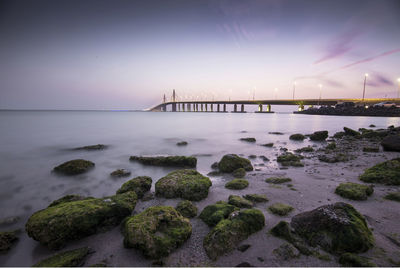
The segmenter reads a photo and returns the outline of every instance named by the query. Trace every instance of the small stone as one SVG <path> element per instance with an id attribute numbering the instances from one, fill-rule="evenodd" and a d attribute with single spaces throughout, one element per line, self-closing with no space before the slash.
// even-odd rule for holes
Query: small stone
<path id="1" fill-rule="evenodd" d="M 306 137 L 302 134 L 292 134 L 289 138 L 290 140 L 303 141 L 305 138 Z"/>
<path id="2" fill-rule="evenodd" d="M 248 137 L 246 138 L 240 138 L 241 141 L 250 142 L 251 143 L 255 143 L 256 141 L 256 139 L 252 137 Z"/>
<path id="3" fill-rule="evenodd" d="M 225 184 L 225 187 L 229 189 L 238 190 L 244 189 L 244 188 L 248 187 L 249 183 L 247 180 L 243 179 L 233 179 L 233 180 Z"/>
<path id="4" fill-rule="evenodd" d="M 260 194 L 246 194 L 248 195 L 242 196 L 246 199 L 252 202 L 257 202 L 255 203 L 261 202 L 265 202 L 269 201 L 266 195 Z"/>
<path id="5" fill-rule="evenodd" d="M 249 244 L 244 244 L 240 246 L 237 248 L 237 249 L 242 252 L 244 252 L 252 246 Z"/>
<path id="6" fill-rule="evenodd" d="M 114 177 L 118 177 L 118 178 L 122 177 L 126 177 L 131 175 L 131 172 L 129 170 L 123 169 L 118 169 L 110 173 L 110 176 Z"/>
<path id="7" fill-rule="evenodd" d="M 292 211 L 295 209 L 289 205 L 281 203 L 275 203 L 268 207 L 268 210 L 272 213 L 276 215 L 282 216 L 286 216 L 287 215 Z"/>
<path id="8" fill-rule="evenodd" d="M 182 142 L 179 142 L 175 145 L 180 146 L 187 146 L 188 144 L 188 142 L 184 141 L 180 141 Z"/>
<path id="9" fill-rule="evenodd" d="M 275 184 L 281 184 L 292 181 L 292 179 L 290 178 L 273 177 L 272 177 L 265 179 L 265 182 Z"/>
<path id="10" fill-rule="evenodd" d="M 265 143 L 267 144 L 263 144 L 260 146 L 269 147 L 273 147 L 274 143 Z"/>

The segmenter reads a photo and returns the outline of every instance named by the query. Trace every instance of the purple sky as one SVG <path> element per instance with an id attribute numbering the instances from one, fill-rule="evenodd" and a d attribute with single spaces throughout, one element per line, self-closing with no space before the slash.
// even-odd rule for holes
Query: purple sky
<path id="1" fill-rule="evenodd" d="M 0 109 L 138 109 L 147 108 L 160 102 L 165 92 L 169 98 L 174 88 L 180 98 L 249 99 L 255 94 L 255 99 L 292 98 L 293 83 L 296 82 L 296 98 L 319 98 L 319 84 L 322 84 L 322 98 L 349 97 L 361 97 L 364 73 L 369 73 L 366 97 L 397 97 L 400 72 L 400 0 L 312 0 L 308 1 L 296 0 L 279 1 L 275 0 L 188 0 L 98 1 L 92 0 L 68 1 L 16 0 L 0 1 Z"/>

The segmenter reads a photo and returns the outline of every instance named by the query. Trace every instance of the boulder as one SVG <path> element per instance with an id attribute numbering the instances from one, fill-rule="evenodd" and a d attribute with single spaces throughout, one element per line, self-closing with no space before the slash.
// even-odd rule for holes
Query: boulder
<path id="1" fill-rule="evenodd" d="M 15 242 L 18 240 L 17 233 L 16 231 L 11 231 L 7 232 L 0 232 L 0 252 L 8 251 L 12 246 L 14 242 Z"/>
<path id="2" fill-rule="evenodd" d="M 85 264 L 85 260 L 90 253 L 91 255 L 92 251 L 87 247 L 82 247 L 84 248 L 80 248 L 59 253 L 40 261 L 32 266 L 35 267 L 77 267 L 82 266 Z"/>
<path id="3" fill-rule="evenodd" d="M 65 199 L 44 209 L 36 212 L 29 218 L 25 226 L 27 234 L 35 240 L 52 249 L 58 249 L 63 247 L 69 240 L 77 240 L 103 230 L 106 228 L 119 224 L 125 217 L 129 216 L 135 207 L 137 199 L 137 195 L 133 191 L 105 198 L 88 198 L 81 200 L 71 200 Z"/>
<path id="4" fill-rule="evenodd" d="M 142 198 L 146 192 L 150 190 L 152 185 L 152 181 L 151 177 L 145 176 L 138 176 L 126 182 L 117 190 L 116 194 L 121 194 L 126 192 L 133 191 L 135 192 L 138 198 Z"/>
<path id="5" fill-rule="evenodd" d="M 263 213 L 257 209 L 248 209 L 246 210 L 233 212 L 227 219 L 222 220 L 208 233 L 203 242 L 204 249 L 209 257 L 214 260 L 218 257 L 235 249 L 239 243 L 246 239 L 247 237 L 263 228 L 265 224 L 265 219 Z"/>
<path id="6" fill-rule="evenodd" d="M 55 206 L 60 204 L 63 203 L 75 201 L 90 199 L 92 199 L 92 197 L 86 197 L 79 195 L 67 195 L 63 197 L 56 200 L 51 203 L 50 203 L 49 207 Z"/>
<path id="7" fill-rule="evenodd" d="M 93 168 L 94 168 L 95 164 L 92 162 L 87 160 L 81 159 L 74 159 L 76 160 L 71 160 L 63 163 L 53 169 L 54 172 L 57 173 L 65 175 L 71 175 L 69 176 L 81 174 L 86 172 Z"/>
<path id="8" fill-rule="evenodd" d="M 247 180 L 243 179 L 233 179 L 233 180 L 226 183 L 225 186 L 228 189 L 236 190 L 240 190 L 245 188 L 248 187 L 249 183 Z"/>
<path id="9" fill-rule="evenodd" d="M 187 146 L 188 144 L 188 142 L 184 141 L 180 141 L 182 142 L 179 142 L 175 145 L 180 146 Z"/>
<path id="10" fill-rule="evenodd" d="M 223 201 L 219 201 L 215 203 L 216 204 L 206 206 L 200 214 L 199 217 L 202 220 L 208 225 L 212 227 L 222 220 L 228 218 L 229 215 L 234 211 L 238 210 L 240 209 Z"/>
<path id="11" fill-rule="evenodd" d="M 110 173 L 110 176 L 119 178 L 124 177 L 130 176 L 131 174 L 132 173 L 128 170 L 124 169 L 118 169 Z"/>
<path id="12" fill-rule="evenodd" d="M 188 218 L 192 218 L 196 216 L 197 214 L 198 209 L 197 208 L 191 201 L 187 200 L 182 200 L 184 201 L 179 202 L 176 208 L 177 211 L 185 217 Z"/>
<path id="13" fill-rule="evenodd" d="M 393 151 L 400 152 L 400 135 L 389 135 L 382 140 L 381 144 L 385 151 Z"/>
<path id="14" fill-rule="evenodd" d="M 380 183 L 388 185 L 400 185 L 400 158 L 394 158 L 396 159 L 389 160 L 378 164 L 372 167 L 365 170 L 363 174 L 359 178 L 360 180 L 369 183 Z"/>
<path id="15" fill-rule="evenodd" d="M 157 196 L 168 198 L 182 198 L 193 201 L 198 201 L 203 199 L 208 196 L 208 191 L 212 184 L 211 180 L 195 170 L 189 169 L 185 169 L 181 170 L 177 170 L 170 173 L 158 180 L 155 185 L 155 191 Z"/>
<path id="16" fill-rule="evenodd" d="M 253 170 L 253 166 L 251 164 L 250 160 L 237 156 L 239 155 L 233 154 L 228 154 L 223 156 L 221 160 L 219 162 L 218 167 L 222 173 L 223 172 L 230 173 L 240 168 L 244 168 L 247 171 L 251 171 Z"/>
<path id="17" fill-rule="evenodd" d="M 241 141 L 250 142 L 251 143 L 255 143 L 256 141 L 256 139 L 252 137 L 248 137 L 246 138 L 240 138 Z"/>
<path id="18" fill-rule="evenodd" d="M 228 199 L 228 203 L 234 206 L 241 208 L 249 208 L 253 207 L 253 203 L 250 201 L 243 198 L 239 196 L 234 195 L 230 195 Z"/>
<path id="19" fill-rule="evenodd" d="M 188 156 L 131 156 L 129 161 L 136 161 L 140 163 L 145 165 L 162 166 L 183 167 L 196 167 L 197 163 L 197 159 L 196 157 Z"/>
<path id="20" fill-rule="evenodd" d="M 246 173 L 245 169 L 243 168 L 239 168 L 235 170 L 232 173 L 232 175 L 236 178 L 241 178 L 245 177 Z"/>
<path id="21" fill-rule="evenodd" d="M 189 220 L 183 216 L 173 208 L 168 206 L 154 206 L 156 207 L 151 207 L 136 215 L 130 217 L 125 220 L 122 229 L 124 240 L 124 246 L 128 248 L 134 248 L 140 250 L 146 258 L 159 259 L 167 256 L 173 251 L 184 243 L 191 235 L 192 231 L 192 227 Z"/>
<path id="22" fill-rule="evenodd" d="M 268 210 L 272 213 L 276 215 L 282 216 L 286 216 L 287 215 L 292 211 L 295 209 L 291 206 L 286 204 L 280 203 L 275 203 L 268 207 Z"/>
<path id="23" fill-rule="evenodd" d="M 353 136 L 356 137 L 362 135 L 359 132 L 350 128 L 345 127 L 343 128 L 345 135 Z"/>
<path id="24" fill-rule="evenodd" d="M 327 137 L 328 139 L 328 131 L 318 131 L 314 132 L 314 133 L 310 135 L 310 140 L 315 141 L 322 141 L 326 140 Z"/>
<path id="25" fill-rule="evenodd" d="M 368 258 L 356 255 L 357 254 L 349 253 L 345 253 L 340 256 L 339 261 L 340 264 L 345 267 L 376 267 L 376 264 L 372 263 Z"/>
<path id="26" fill-rule="evenodd" d="M 351 199 L 354 200 L 366 200 L 368 196 L 372 195 L 373 191 L 374 191 L 372 187 L 371 186 L 354 183 L 342 183 L 336 188 L 335 193 L 345 198 Z"/>
<path id="27" fill-rule="evenodd" d="M 302 134 L 292 134 L 289 138 L 290 140 L 303 141 L 305 138 L 306 137 Z"/>
<path id="28" fill-rule="evenodd" d="M 264 202 L 265 202 L 269 201 L 266 195 L 262 194 L 246 194 L 248 195 L 244 195 L 243 197 L 248 200 L 255 203 Z"/>

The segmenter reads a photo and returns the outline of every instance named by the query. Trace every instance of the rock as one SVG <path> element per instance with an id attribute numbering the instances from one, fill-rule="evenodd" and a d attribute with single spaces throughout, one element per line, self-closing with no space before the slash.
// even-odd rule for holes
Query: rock
<path id="1" fill-rule="evenodd" d="M 143 197 L 145 193 L 149 191 L 150 190 L 152 185 L 152 181 L 151 177 L 145 176 L 138 176 L 126 182 L 117 190 L 116 194 L 120 194 L 125 193 L 130 191 L 134 191 L 139 199 Z"/>
<path id="2" fill-rule="evenodd" d="M 187 146 L 188 144 L 188 142 L 184 141 L 180 141 L 182 142 L 179 142 L 175 145 L 180 146 Z"/>
<path id="3" fill-rule="evenodd" d="M 146 165 L 163 166 L 184 167 L 196 167 L 197 163 L 197 159 L 196 157 L 188 156 L 131 156 L 129 161 L 136 161 L 142 164 Z"/>
<path id="4" fill-rule="evenodd" d="M 35 267 L 75 267 L 82 266 L 85 264 L 85 260 L 88 255 L 92 253 L 92 251 L 87 247 L 82 247 L 84 248 L 80 248 L 63 252 L 56 254 L 37 263 L 32 266 Z"/>
<path id="5" fill-rule="evenodd" d="M 284 135 L 284 133 L 280 132 L 268 132 L 269 134 L 276 135 Z"/>
<path id="6" fill-rule="evenodd" d="M 400 202 L 400 191 L 396 191 L 398 192 L 392 192 L 385 195 L 384 198 L 389 200 L 396 201 Z"/>
<path id="7" fill-rule="evenodd" d="M 327 137 L 328 139 L 328 131 L 318 131 L 314 132 L 314 133 L 310 135 L 310 140 L 315 141 L 324 141 Z"/>
<path id="8" fill-rule="evenodd" d="M 360 180 L 369 183 L 380 183 L 388 185 L 400 185 L 400 158 L 394 158 L 396 159 L 389 160 L 378 164 L 372 167 L 365 170 L 363 174 L 359 178 Z"/>
<path id="9" fill-rule="evenodd" d="M 336 143 L 334 142 L 332 142 L 328 144 L 325 148 L 327 150 L 332 150 L 336 149 Z"/>
<path id="10" fill-rule="evenodd" d="M 247 180 L 243 179 L 232 179 L 234 180 L 230 181 L 227 183 L 225 185 L 226 188 L 236 190 L 240 190 L 245 188 L 248 187 L 249 183 Z"/>
<path id="11" fill-rule="evenodd" d="M 253 207 L 253 203 L 250 201 L 243 198 L 239 196 L 234 195 L 230 195 L 228 199 L 228 203 L 234 206 L 241 208 L 249 208 Z"/>
<path id="12" fill-rule="evenodd" d="M 354 136 L 356 137 L 362 135 L 359 132 L 354 130 L 350 128 L 345 127 L 343 128 L 344 130 L 345 135 Z"/>
<path id="13" fill-rule="evenodd" d="M 258 203 L 259 202 L 265 202 L 269 201 L 266 195 L 260 194 L 248 194 L 244 196 L 242 196 L 246 199 L 252 202 Z"/>
<path id="14" fill-rule="evenodd" d="M 310 146 L 306 146 L 308 147 L 303 147 L 295 150 L 296 153 L 308 152 L 312 152 L 315 150 Z"/>
<path id="15" fill-rule="evenodd" d="M 7 227 L 12 225 L 16 223 L 20 220 L 20 217 L 18 216 L 10 216 L 12 217 L 8 217 L 6 218 L 0 219 L 0 227 Z"/>
<path id="16" fill-rule="evenodd" d="M 108 148 L 108 146 L 103 144 L 99 144 L 95 145 L 92 145 L 80 147 L 75 148 L 72 150 L 85 150 L 89 151 L 98 150 L 103 150 Z"/>
<path id="17" fill-rule="evenodd" d="M 212 171 L 208 173 L 207 172 L 207 176 L 223 176 L 223 173 L 219 171 Z"/>
<path id="18" fill-rule="evenodd" d="M 152 192 L 146 192 L 142 198 L 141 201 L 145 202 L 148 201 L 155 199 L 155 194 Z"/>
<path id="19" fill-rule="evenodd" d="M 123 194 L 102 198 L 88 198 L 76 201 L 67 200 L 34 213 L 28 220 L 25 226 L 26 231 L 29 236 L 52 249 L 58 249 L 64 247 L 67 241 L 80 239 L 95 233 L 111 226 L 119 224 L 126 216 L 129 216 L 135 207 L 137 199 L 135 192 L 128 192 Z"/>
<path id="20" fill-rule="evenodd" d="M 229 252 L 236 248 L 239 243 L 244 240 L 250 235 L 262 229 L 265 224 L 265 218 L 261 211 L 257 209 L 248 209 L 246 210 L 233 212 L 228 219 L 221 220 L 207 235 L 204 239 L 203 244 L 205 250 L 210 259 L 216 260 L 217 257 Z"/>
<path id="21" fill-rule="evenodd" d="M 277 237 L 283 238 L 289 242 L 293 242 L 294 241 L 294 237 L 290 228 L 290 224 L 285 221 L 280 221 L 278 224 L 273 227 L 270 231 L 270 233 Z"/>
<path id="22" fill-rule="evenodd" d="M 400 152 L 400 135 L 389 135 L 382 140 L 381 144 L 386 151 L 393 151 Z"/>
<path id="23" fill-rule="evenodd" d="M 237 251 L 238 250 L 242 252 L 244 252 L 252 246 L 249 244 L 242 244 L 244 245 L 239 245 L 241 246 L 237 247 Z"/>
<path id="24" fill-rule="evenodd" d="M 261 155 L 263 156 L 259 156 L 262 160 L 266 162 L 269 161 L 269 158 L 265 156 Z"/>
<path id="25" fill-rule="evenodd" d="M 250 142 L 251 143 L 255 143 L 256 141 L 256 139 L 252 137 L 248 137 L 246 138 L 240 138 L 241 141 Z"/>
<path id="26" fill-rule="evenodd" d="M 353 158 L 352 157 L 346 154 L 340 153 L 335 153 L 337 154 L 329 155 L 325 155 L 327 154 L 321 155 L 319 155 L 318 158 L 321 162 L 332 163 L 342 162 L 346 162 Z"/>
<path id="27" fill-rule="evenodd" d="M 88 171 L 94 167 L 96 165 L 92 162 L 87 160 L 79 159 L 74 159 L 76 160 L 71 160 L 64 163 L 54 168 L 53 171 L 64 175 L 76 175 L 84 173 Z"/>
<path id="28" fill-rule="evenodd" d="M 0 232 L 0 252 L 4 252 L 9 250 L 12 247 L 13 243 L 17 241 L 18 240 L 17 233 L 16 231 L 10 231 L 8 232 Z"/>
<path id="29" fill-rule="evenodd" d="M 363 147 L 363 152 L 371 152 L 375 153 L 379 152 L 379 147 Z"/>
<path id="30" fill-rule="evenodd" d="M 374 191 L 372 187 L 371 186 L 354 183 L 348 182 L 350 183 L 342 183 L 336 188 L 335 193 L 345 198 L 351 199 L 354 200 L 366 200 L 368 196 L 372 195 L 373 191 Z"/>
<path id="31" fill-rule="evenodd" d="M 212 169 L 218 169 L 218 165 L 219 163 L 218 162 L 214 162 L 211 166 Z"/>
<path id="32" fill-rule="evenodd" d="M 124 246 L 128 248 L 134 248 L 140 250 L 146 258 L 158 259 L 167 256 L 173 251 L 184 243 L 191 235 L 192 231 L 192 227 L 189 220 L 183 216 L 172 207 L 164 206 L 154 206 L 156 207 L 151 207 L 136 215 L 130 217 L 125 220 L 123 226 Z"/>
<path id="33" fill-rule="evenodd" d="M 233 154 L 228 154 L 223 156 L 218 165 L 220 171 L 223 172 L 229 173 L 241 168 L 245 169 L 247 171 L 252 171 L 253 167 L 248 159 L 237 156 L 239 155 Z"/>
<path id="34" fill-rule="evenodd" d="M 287 215 L 292 211 L 295 209 L 289 205 L 281 203 L 275 203 L 268 207 L 268 210 L 272 213 L 276 215 L 282 216 L 286 216 Z"/>
<path id="35" fill-rule="evenodd" d="M 240 209 L 223 201 L 219 201 L 215 203 L 216 204 L 206 206 L 203 210 L 199 216 L 199 218 L 203 220 L 206 224 L 210 226 L 214 226 L 220 221 L 227 218 L 234 211 L 238 210 Z"/>
<path id="36" fill-rule="evenodd" d="M 252 154 L 253 155 L 249 155 L 248 158 L 251 159 L 255 159 L 258 157 L 256 155 Z"/>
<path id="37" fill-rule="evenodd" d="M 370 124 L 369 127 L 374 128 L 372 127 L 377 127 L 373 124 Z"/>
<path id="38" fill-rule="evenodd" d="M 374 243 L 374 239 L 363 216 L 349 204 L 339 202 L 331 205 L 325 205 L 311 211 L 300 213 L 292 218 L 291 225 L 295 233 L 299 235 L 303 238 L 312 246 L 319 246 L 329 253 L 339 254 L 349 252 L 355 253 L 364 252 L 373 247 Z"/>
<path id="39" fill-rule="evenodd" d="M 347 133 L 342 132 L 344 131 L 338 131 L 340 132 L 336 132 L 333 136 L 335 139 L 339 139 L 343 138 L 343 136 Z"/>
<path id="40" fill-rule="evenodd" d="M 192 218 L 196 216 L 198 211 L 197 207 L 190 201 L 188 200 L 184 200 L 179 202 L 176 208 L 177 211 L 185 217 L 188 218 Z"/>
<path id="41" fill-rule="evenodd" d="M 300 255 L 300 254 L 299 250 L 290 244 L 286 243 L 284 243 L 277 248 L 273 250 L 273 254 L 277 255 L 279 258 L 286 261 L 294 258 L 298 258 Z"/>
<path id="42" fill-rule="evenodd" d="M 291 178 L 287 178 L 275 177 L 270 177 L 265 180 L 265 182 L 275 184 L 280 184 L 292 181 Z"/>
<path id="43" fill-rule="evenodd" d="M 208 196 L 208 191 L 212 184 L 210 179 L 204 176 L 200 173 L 195 170 L 187 169 L 177 170 L 170 173 L 160 179 L 156 182 L 155 187 L 156 196 L 159 196 L 167 198 L 181 198 L 193 201 L 198 201 L 203 199 Z"/>
<path id="44" fill-rule="evenodd" d="M 302 167 L 305 165 L 301 162 L 299 161 L 303 158 L 301 156 L 295 155 L 291 153 L 285 153 L 283 154 L 278 156 L 277 158 L 277 162 L 281 163 L 282 166 L 287 166 Z"/>
<path id="45" fill-rule="evenodd" d="M 254 267 L 254 266 L 247 262 L 243 262 L 241 263 L 240 263 L 234 267 Z"/>
<path id="46" fill-rule="evenodd" d="M 383 138 L 389 135 L 390 133 L 390 131 L 388 130 L 375 130 L 377 131 L 371 130 L 364 130 L 361 135 L 362 138 L 372 139 Z"/>
<path id="47" fill-rule="evenodd" d="M 265 143 L 267 144 L 263 144 L 260 146 L 269 147 L 273 147 L 274 143 Z"/>
<path id="48" fill-rule="evenodd" d="M 123 169 L 118 169 L 110 173 L 110 176 L 114 177 L 118 177 L 118 178 L 122 177 L 126 177 L 131 175 L 131 172 L 129 170 Z"/>
<path id="49" fill-rule="evenodd" d="M 78 195 L 67 195 L 50 203 L 49 207 L 51 207 L 64 203 L 75 201 L 83 200 L 92 199 L 92 197 L 86 197 Z"/>
<path id="50" fill-rule="evenodd" d="M 305 138 L 306 137 L 302 134 L 292 134 L 289 138 L 290 140 L 303 141 Z"/>
<path id="51" fill-rule="evenodd" d="M 246 173 L 245 169 L 243 168 L 239 168 L 235 170 L 232 173 L 232 175 L 236 178 L 241 178 L 245 177 Z"/>
<path id="52" fill-rule="evenodd" d="M 368 258 L 356 255 L 357 254 L 349 253 L 345 253 L 341 255 L 339 259 L 339 263 L 346 267 L 375 267 L 377 266 L 368 259 Z"/>

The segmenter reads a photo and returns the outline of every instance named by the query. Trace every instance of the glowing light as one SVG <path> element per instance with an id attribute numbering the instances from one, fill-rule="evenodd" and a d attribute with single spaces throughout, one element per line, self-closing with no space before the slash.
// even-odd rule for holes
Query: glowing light
<path id="1" fill-rule="evenodd" d="M 365 73 L 365 77 L 368 77 L 370 75 L 367 73 Z"/>
<path id="2" fill-rule="evenodd" d="M 400 78 L 398 78 L 397 81 L 400 82 Z"/>

